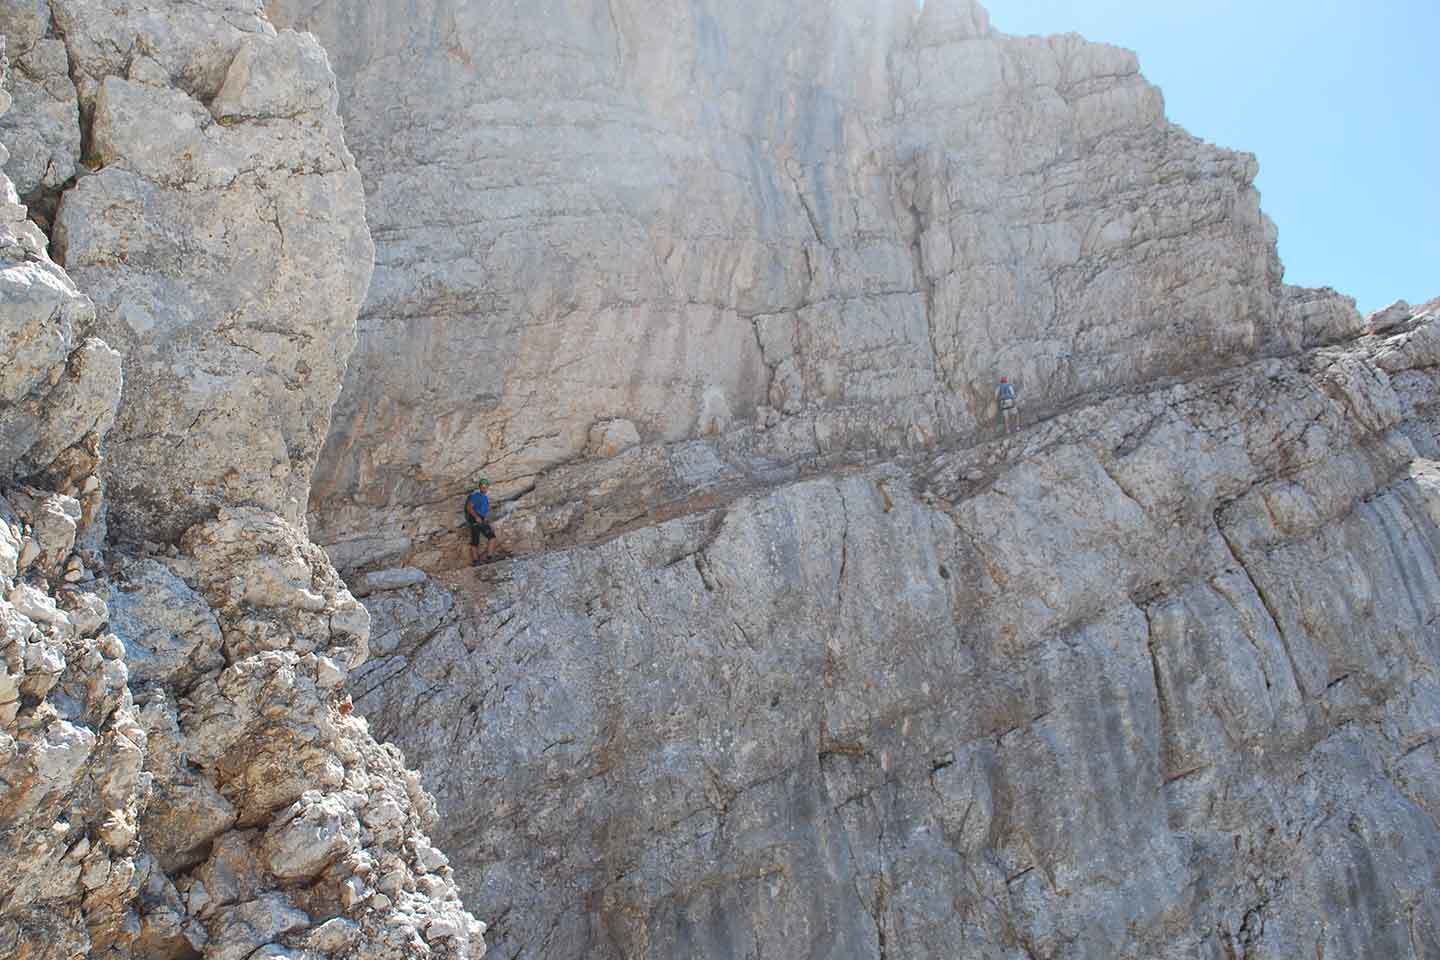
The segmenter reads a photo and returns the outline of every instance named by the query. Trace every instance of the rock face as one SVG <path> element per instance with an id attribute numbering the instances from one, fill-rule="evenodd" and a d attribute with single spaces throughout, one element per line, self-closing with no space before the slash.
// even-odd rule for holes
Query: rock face
<path id="1" fill-rule="evenodd" d="M 172 540 L 226 503 L 253 503 L 302 524 L 309 479 L 353 340 L 353 318 L 369 281 L 372 252 L 357 173 L 345 147 L 327 59 L 314 40 L 289 32 L 277 34 L 253 3 L 168 4 L 141 14 L 114 0 L 53 0 L 54 29 L 65 39 L 86 127 L 90 172 L 63 196 L 55 226 L 56 255 L 97 304 L 100 334 L 126 357 L 126 390 L 110 440 L 107 477 L 115 495 L 110 523 L 130 539 Z"/>
<path id="2" fill-rule="evenodd" d="M 310 503 L 312 531 L 367 595 L 374 658 L 353 679 L 359 707 L 420 766 L 441 807 L 440 835 L 500 957 L 1360 957 L 1440 952 L 1436 657 L 1440 588 L 1435 326 L 1406 305 L 1365 323 L 1339 293 L 1286 287 L 1253 182 L 1256 163 L 1171 127 L 1131 53 L 1077 39 L 1003 37 L 970 0 L 787 4 L 269 2 L 276 21 L 316 32 L 332 51 L 377 243 L 377 271 Z M 484 471 L 510 501 L 499 529 L 521 558 L 482 574 L 456 573 L 460 495 Z M 994 382 L 1004 372 L 1020 387 L 1023 433 L 993 441 Z"/>
<path id="3" fill-rule="evenodd" d="M 253 3 L 52 3 L 9 4 L 0 16 L 0 113 L 12 105 L 3 44 L 18 37 L 17 114 L 3 127 L 21 139 L 15 167 L 37 208 L 31 221 L 11 179 L 0 174 L 0 737 L 0 955 L 18 960 L 240 958 L 473 958 L 484 954 L 483 927 L 461 906 L 448 861 L 426 839 L 434 807 L 394 747 L 378 745 L 343 693 L 347 675 L 368 657 L 369 616 L 297 524 L 369 269 L 362 199 L 333 108 L 333 79 L 314 39 L 274 32 Z M 86 167 L 72 185 L 62 165 L 72 140 L 86 142 Z M 37 94 L 58 43 L 70 99 L 52 82 Z M 54 248 L 71 269 L 53 262 L 40 224 L 58 201 Z"/>
<path id="4" fill-rule="evenodd" d="M 647 957 L 773 955 L 827 957 L 1394 956 L 1440 950 L 1440 904 L 1433 879 L 1440 856 L 1440 698 L 1435 620 L 1440 614 L 1440 489 L 1437 328 L 1426 324 L 1391 336 L 1268 361 L 1062 415 L 1007 441 L 782 486 L 608 541 L 515 563 L 496 575 L 455 574 L 370 596 L 374 658 L 358 673 L 359 707 L 422 768 L 441 805 L 440 841 L 460 866 L 470 906 L 493 918 L 492 956 Z"/>
<path id="5" fill-rule="evenodd" d="M 1014 38 L 991 32 L 984 11 L 967 0 L 932 0 L 918 17 L 911 0 L 822 4 L 583 3 L 564 6 L 270 0 L 277 21 L 316 32 L 332 52 L 377 242 L 377 271 L 312 498 L 312 529 L 343 569 L 412 562 L 433 568 L 458 558 L 454 499 L 484 470 L 503 498 L 546 487 L 555 467 L 624 449 L 595 435 L 623 420 L 649 445 L 780 424 L 792 435 L 770 459 L 803 459 L 802 437 L 819 435 L 829 448 L 900 451 L 957 443 L 990 419 L 996 376 L 1008 372 L 1036 411 L 1270 349 L 1293 351 L 1306 334 L 1284 307 L 1273 227 L 1259 210 L 1254 159 L 1202 143 L 1164 120 L 1160 93 L 1141 79 L 1132 53 L 1071 38 Z"/>
<path id="6" fill-rule="evenodd" d="M 48 0 L 17 0 L 0 9 L 0 35 L 5 35 L 12 69 L 8 87 L 16 108 L 0 120 L 0 142 L 7 144 L 11 156 L 5 166 L 12 183 L 36 220 L 49 223 L 59 191 L 75 176 L 80 166 L 81 130 L 77 92 L 69 73 L 69 56 L 64 42 L 54 29 Z"/>
<path id="7" fill-rule="evenodd" d="M 329 44 L 340 81 L 314 37 L 272 27 L 258 0 L 21 0 L 0 12 L 18 67 L 1 87 L 18 183 L 0 185 L 0 955 L 29 959 L 476 958 L 486 915 L 498 957 L 1366 957 L 1440 954 L 1440 331 L 1434 303 L 1361 317 L 1334 291 L 1286 288 L 1253 183 L 1255 163 L 1173 128 L 1130 53 L 1072 38 L 1006 38 L 972 0 L 722 4 L 270 1 L 269 15 Z M 459 495 L 483 469 L 510 500 L 500 530 L 519 560 L 457 573 Z M 1020 387 L 1022 432 L 994 438 L 993 381 L 1003 371 Z M 330 420 L 362 296 L 360 347 Z M 362 184 L 379 244 L 370 293 Z"/>
<path id="8" fill-rule="evenodd" d="M 89 336 L 95 328 L 95 307 L 48 257 L 46 237 L 27 217 L 12 180 L 0 175 L 0 343 L 5 361 L 0 367 L 0 475 L 71 480 L 83 478 L 97 465 L 96 446 L 111 424 L 121 385 L 119 356 L 102 342 Z M 0 114 L 11 104 L 9 94 L 0 90 Z"/>

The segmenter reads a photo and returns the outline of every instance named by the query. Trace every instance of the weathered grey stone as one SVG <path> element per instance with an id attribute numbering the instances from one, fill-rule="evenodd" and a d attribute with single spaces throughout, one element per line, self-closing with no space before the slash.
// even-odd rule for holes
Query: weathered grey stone
<path id="1" fill-rule="evenodd" d="M 1361 333 L 1365 325 L 1352 298 L 1344 296 L 1329 288 L 1317 289 L 1300 288 L 1286 285 L 1284 289 L 1276 332 L 1282 341 L 1272 346 L 1276 351 L 1286 353 L 1354 338 Z"/>
<path id="2" fill-rule="evenodd" d="M 124 0 L 50 0 L 52 15 L 59 33 L 65 38 L 75 76 L 81 82 L 81 101 L 88 105 L 105 76 L 125 76 L 130 61 L 138 54 L 157 62 L 177 87 L 192 93 L 213 96 L 220 88 L 236 52 L 249 35 L 274 35 L 274 29 L 265 21 L 260 5 L 252 0 L 215 0 L 203 3 L 161 3 L 138 9 Z"/>
<path id="3" fill-rule="evenodd" d="M 1411 330 L 1389 336 L 1380 348 L 1376 357 L 1376 365 L 1392 374 L 1416 368 L 1433 368 L 1440 365 L 1440 329 L 1432 322 L 1423 324 Z"/>
<path id="4" fill-rule="evenodd" d="M 338 953 L 353 945 L 361 934 L 359 927 L 352 921 L 337 917 L 326 922 L 315 928 L 306 938 L 306 944 L 309 948 L 328 955 Z"/>
<path id="5" fill-rule="evenodd" d="M 263 844 L 269 871 L 283 882 L 309 881 L 359 842 L 359 827 L 355 815 L 340 797 L 315 794 L 304 797 L 278 818 L 267 831 Z"/>
<path id="6" fill-rule="evenodd" d="M 0 34 L 6 35 L 13 68 L 9 85 L 14 101 L 10 114 L 0 118 L 0 139 L 10 147 L 5 167 L 19 194 L 29 202 L 44 201 L 46 193 L 56 192 L 76 173 L 80 157 L 81 132 L 76 89 L 70 78 L 68 57 L 64 42 L 53 34 L 48 0 L 20 0 L 0 10 Z"/>
<path id="7" fill-rule="evenodd" d="M 41 551 L 37 560 L 52 576 L 60 573 L 74 546 L 78 524 L 81 514 L 79 503 L 74 498 L 51 495 L 38 502 L 29 517 L 33 530 L 32 535 Z"/>
<path id="8" fill-rule="evenodd" d="M 0 34 L 6 37 L 6 53 L 12 60 L 21 56 L 47 34 L 49 28 L 50 14 L 48 0 L 15 0 L 0 11 Z"/>
<path id="9" fill-rule="evenodd" d="M 205 861 L 214 852 L 214 859 L 225 862 L 221 849 L 232 849 L 229 831 L 234 827 L 237 817 L 234 805 L 221 794 L 211 780 L 197 772 L 191 763 L 185 739 L 180 731 L 178 713 L 165 699 L 152 693 L 139 718 L 146 732 L 150 758 L 148 768 L 155 776 L 155 789 L 145 810 L 141 826 L 148 850 L 166 874 L 177 874 Z M 198 897 L 188 913 L 199 914 L 199 902 L 208 897 Z"/>
<path id="10" fill-rule="evenodd" d="M 37 960 L 195 956 L 461 960 L 485 948 L 456 888 L 494 917 L 501 955 L 587 956 L 1388 956 L 1439 950 L 1435 644 L 1440 605 L 1440 343 L 1420 307 L 1360 340 L 1352 304 L 1332 292 L 1285 289 L 1248 157 L 1206 146 L 1170 126 L 1131 53 L 1073 38 L 1005 38 L 972 0 L 766 4 L 268 4 L 331 37 L 383 253 L 334 429 L 329 416 L 368 268 L 357 171 L 343 143 L 326 58 L 312 39 L 270 27 L 257 0 L 23 0 L 0 12 L 16 45 L 17 154 L 42 223 L 64 187 L 54 238 L 79 287 L 45 255 L 46 239 L 0 177 L 0 339 L 0 488 L 27 481 L 26 531 L 0 516 L 0 952 Z M 519 561 L 459 574 L 458 497 L 480 469 L 496 477 L 501 533 Z M 1024 432 L 986 443 L 998 371 L 1020 383 Z M 426 768 L 446 816 L 343 698 L 348 675 L 361 712 Z M 338 563 L 356 571 L 360 605 L 303 528 L 312 467 L 328 429 L 311 516 Z M 55 575 L 91 577 L 110 610 L 65 595 Z"/>
<path id="11" fill-rule="evenodd" d="M 52 782 L 64 782 L 74 775 L 89 757 L 95 745 L 95 737 L 90 731 L 76 727 L 64 721 L 58 721 L 48 728 L 46 738 L 35 745 L 32 762 L 39 777 Z"/>
<path id="12" fill-rule="evenodd" d="M 127 662 L 133 684 L 138 688 L 164 684 L 184 691 L 202 676 L 219 671 L 225 664 L 220 626 L 212 610 L 198 594 L 159 561 L 142 558 L 122 567 L 115 578 L 100 587 L 108 604 L 112 628 L 126 639 Z"/>
<path id="13" fill-rule="evenodd" d="M 22 538 L 19 519 L 6 501 L 0 496 L 0 577 L 15 577 L 21 568 L 20 561 L 25 542 Z"/>
<path id="14" fill-rule="evenodd" d="M 253 27 L 240 32 L 221 9 L 175 4 L 171 17 L 135 13 L 108 3 L 56 3 L 57 17 L 81 23 L 95 45 L 67 36 L 79 73 L 91 78 L 93 151 L 104 169 L 81 180 L 62 203 L 54 237 L 70 272 L 99 303 L 98 331 L 125 356 L 125 392 L 110 440 L 107 475 L 112 494 L 111 521 L 119 534 L 171 539 L 227 501 L 250 502 L 298 520 L 351 339 L 351 325 L 369 276 L 372 253 L 356 171 L 344 145 L 323 52 L 309 38 L 273 32 L 247 3 Z M 141 43 L 178 82 L 174 88 L 129 80 L 102 38 L 115 37 L 121 51 Z M 213 34 L 188 34 L 200 21 Z M 270 103 L 281 90 L 294 99 Z"/>
<path id="15" fill-rule="evenodd" d="M 16 403 L 37 386 L 68 353 L 73 343 L 74 317 L 84 309 L 78 292 L 52 264 L 31 261 L 5 263 L 0 279 L 4 286 L 4 297 L 0 299 L 0 337 L 11 360 L 0 374 L 0 397 L 9 403 Z"/>
<path id="16" fill-rule="evenodd" d="M 226 74 L 224 85 L 209 106 L 210 113 L 218 120 L 231 122 L 259 119 L 292 119 L 303 114 L 333 113 L 337 108 L 335 84 L 325 52 L 310 38 L 288 30 L 275 37 L 248 37 L 242 44 Z"/>
<path id="17" fill-rule="evenodd" d="M 1009 372 L 1034 410 L 1057 410 L 1080 396 L 1225 363 L 1279 338 L 1281 288 L 1273 225 L 1259 212 L 1254 159 L 1206 145 L 1164 122 L 1161 94 L 1141 79 L 1134 54 L 1076 38 L 1016 38 L 993 32 L 978 4 L 853 1 L 821 5 L 699 3 L 683 8 L 615 0 L 605 13 L 485 3 L 458 16 L 442 5 L 306 3 L 277 0 L 268 9 L 282 22 L 316 32 L 331 49 L 381 255 L 312 499 L 311 526 L 343 570 L 407 563 L 428 568 L 464 563 L 456 496 L 480 469 L 492 474 L 498 496 L 546 497 L 556 467 L 625 446 L 591 437 L 596 422 L 628 420 L 647 441 L 662 444 L 747 429 L 765 406 L 795 421 L 766 457 L 803 464 L 802 436 L 831 450 L 898 450 L 967 440 L 990 415 L 996 371 Z M 562 524 L 525 550 L 570 543 Z"/>
<path id="18" fill-rule="evenodd" d="M 348 676 L 347 670 L 328 657 L 318 657 L 317 662 L 316 673 L 317 683 L 321 688 L 330 689 L 341 687 L 345 682 Z"/>
<path id="19" fill-rule="evenodd" d="M 448 620 L 453 618 L 456 601 L 452 594 L 427 578 L 419 586 L 398 591 L 375 594 L 366 598 L 365 604 L 374 621 L 383 627 L 372 634 L 371 647 L 374 655 L 388 656 L 403 648 L 407 649 L 428 638 Z"/>
<path id="20" fill-rule="evenodd" d="M 373 593 L 401 589 L 422 584 L 426 579 L 425 571 L 414 568 L 394 568 L 385 570 L 373 571 L 355 578 L 351 585 L 352 592 L 358 597 L 367 596 Z"/>
<path id="21" fill-rule="evenodd" d="M 31 621 L 46 624 L 57 624 L 67 622 L 67 617 L 57 606 L 53 598 L 37 587 L 20 582 L 12 587 L 6 598 L 17 613 Z"/>
<path id="22" fill-rule="evenodd" d="M 337 708 L 347 670 L 366 659 L 369 618 L 316 547 L 275 511 L 299 520 L 371 262 L 358 177 L 342 142 L 329 66 L 312 38 L 272 30 L 254 0 L 213 0 L 137 5 L 109 0 L 29 1 L 0 9 L 0 86 L 6 86 L 5 41 L 18 42 L 17 112 L 0 129 L 15 136 L 32 223 L 11 180 L 0 175 L 0 503 L 0 896 L 0 952 L 29 960 L 276 956 L 317 959 L 297 944 L 315 917 L 333 917 L 346 907 L 346 881 L 377 858 L 399 869 L 404 897 L 335 940 L 355 959 L 422 956 L 458 960 L 483 954 L 483 928 L 465 914 L 447 872 L 416 892 L 432 809 L 414 777 Z M 87 290 L 103 296 L 101 315 L 48 254 L 45 233 L 59 197 L 56 249 Z M 391 816 L 363 838 L 357 813 L 371 793 Z M 165 561 L 133 557 L 139 535 L 166 541 Z M 425 948 L 424 932 L 441 923 L 457 933 L 443 950 Z M 82 132 L 95 166 L 72 185 Z M 208 518 L 182 552 L 173 544 L 195 520 Z M 107 433 L 122 444 L 117 464 L 105 462 Z M 116 335 L 125 359 L 93 333 Z M 106 533 L 106 505 L 122 522 Z M 304 809 L 275 818 L 298 796 Z M 122 367 L 135 375 L 122 396 Z"/>
<path id="23" fill-rule="evenodd" d="M 324 652 L 348 666 L 357 666 L 368 657 L 369 615 L 349 592 L 320 549 L 306 541 L 300 532 L 276 515 L 251 508 L 225 508 L 215 521 L 192 528 L 184 537 L 185 550 L 198 562 L 197 579 L 208 603 L 219 613 L 228 659 L 234 664 L 257 652 L 267 650 L 294 650 L 300 653 Z"/>
<path id="24" fill-rule="evenodd" d="M 245 960 L 267 943 L 289 933 L 307 928 L 311 919 L 302 911 L 294 907 L 283 894 L 273 893 L 221 911 L 212 923 L 212 945 L 206 953 L 215 960 Z"/>
<path id="25" fill-rule="evenodd" d="M 613 457 L 641 441 L 636 427 L 631 421 L 622 419 L 602 421 L 590 429 L 587 452 L 593 456 L 606 457 Z"/>
<path id="26" fill-rule="evenodd" d="M 99 341 L 87 340 L 76 350 L 77 332 L 93 319 L 93 307 L 76 290 L 67 277 L 44 257 L 37 239 L 27 237 L 29 230 L 14 231 L 0 222 L 0 338 L 11 361 L 0 368 L 0 470 L 25 476 L 48 467 L 61 451 L 98 429 L 103 431 L 112 415 L 120 384 L 113 353 Z M 7 237 L 19 239 L 11 251 L 18 260 L 4 254 Z"/>
<path id="27" fill-rule="evenodd" d="M 32 538 L 27 537 L 23 543 L 17 563 L 19 570 L 23 572 L 30 567 L 39 556 L 40 552 L 40 545 Z"/>
<path id="28" fill-rule="evenodd" d="M 63 610 L 78 634 L 83 637 L 92 637 L 111 620 L 107 604 L 96 594 L 71 591 L 66 591 L 60 595 L 58 606 Z M 102 652 L 117 659 L 124 658 L 125 649 L 122 643 L 112 636 L 110 640 L 114 645 L 113 650 L 108 650 L 102 645 Z"/>
<path id="29" fill-rule="evenodd" d="M 514 562 L 505 575 L 445 574 L 425 588 L 369 597 L 379 657 L 356 674 L 357 706 L 424 771 L 442 809 L 439 834 L 474 909 L 507 915 L 491 946 L 505 956 L 543 935 L 556 956 L 728 955 L 737 929 L 747 950 L 782 953 L 793 929 L 834 957 L 937 956 L 964 942 L 978 955 L 1118 956 L 1203 955 L 1385 955 L 1408 938 L 1399 903 L 1415 903 L 1427 938 L 1440 905 L 1422 878 L 1440 852 L 1440 833 L 1422 809 L 1440 769 L 1424 742 L 1435 727 L 1433 618 L 1440 610 L 1440 484 L 1401 430 L 1410 411 L 1390 384 L 1396 376 L 1434 377 L 1428 352 L 1373 338 L 1270 361 L 1057 416 L 1018 438 L 766 489 L 610 540 Z M 1322 927 L 1343 897 L 1329 877 L 1364 874 L 1365 919 Z M 1408 842 L 1381 851 L 1329 825 L 1337 808 L 1363 833 L 1386 823 Z M 1404 789 L 1386 772 L 1405 764 Z"/>
<path id="30" fill-rule="evenodd" d="M 1385 333 L 1409 321 L 1415 313 L 1409 303 L 1403 300 L 1399 300 L 1382 309 L 1374 312 L 1365 318 L 1365 326 L 1368 333 L 1375 334 Z"/>

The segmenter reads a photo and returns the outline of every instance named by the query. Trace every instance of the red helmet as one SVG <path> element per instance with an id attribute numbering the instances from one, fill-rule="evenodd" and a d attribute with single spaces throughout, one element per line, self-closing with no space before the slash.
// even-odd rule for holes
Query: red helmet
<path id="1" fill-rule="evenodd" d="M 1008 382 L 1008 376 L 1003 376 L 1000 378 L 1000 382 Z"/>

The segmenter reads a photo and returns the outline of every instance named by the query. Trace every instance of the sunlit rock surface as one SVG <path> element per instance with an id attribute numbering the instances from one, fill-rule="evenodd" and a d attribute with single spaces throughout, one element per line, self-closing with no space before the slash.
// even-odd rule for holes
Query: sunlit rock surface
<path id="1" fill-rule="evenodd" d="M 270 2 L 276 21 L 315 32 L 331 52 L 377 246 L 377 269 L 311 501 L 313 531 L 342 568 L 455 562 L 456 497 L 484 470 L 504 497 L 549 490 L 554 469 L 616 450 L 591 438 L 598 426 L 627 420 L 649 446 L 777 424 L 787 435 L 764 450 L 765 460 L 788 465 L 827 450 L 923 450 L 967 440 L 991 416 L 996 376 L 1008 372 L 1037 411 L 1173 375 L 1209 369 L 1272 344 L 1298 345 L 1286 326 L 1273 227 L 1260 211 L 1254 159 L 1203 143 L 1165 121 L 1161 93 L 1141 79 L 1133 53 L 1075 38 L 1015 38 L 995 33 L 972 3 L 849 0 L 835 5 L 593 2 L 561 5 Z M 531 528 L 526 536 L 552 546 L 566 537 Z"/>
<path id="2" fill-rule="evenodd" d="M 1440 609 L 1440 464 L 1433 462 L 1437 382 L 1428 324 L 1393 336 L 1244 367 L 1060 416 L 1007 441 L 780 486 L 606 542 L 370 596 L 375 656 L 356 679 L 360 708 L 422 768 L 441 805 L 440 843 L 456 858 L 472 907 L 493 918 L 492 955 L 671 956 L 1385 956 L 1440 947 L 1433 873 L 1440 859 L 1436 618 Z"/>
<path id="3" fill-rule="evenodd" d="M 427 841 L 434 805 L 394 747 L 377 744 L 343 692 L 348 674 L 367 659 L 370 618 L 302 528 L 310 466 L 324 434 L 371 261 L 361 193 L 333 108 L 333 79 L 314 39 L 273 31 L 253 4 L 71 2 L 10 4 L 0 15 L 0 110 L 15 107 L 0 133 L 22 141 L 13 162 L 34 209 L 21 206 L 15 181 L 0 174 L 0 729 L 0 956 L 29 960 L 224 960 L 256 957 L 459 960 L 483 955 L 482 925 L 462 907 L 447 859 Z M 56 158 L 83 140 L 86 168 L 72 184 Z M 18 38 L 17 72 L 7 75 L 4 48 Z M 61 70 L 36 92 L 58 44 Z"/>
<path id="4" fill-rule="evenodd" d="M 251 503 L 301 523 L 310 477 L 353 339 L 354 316 L 368 283 L 372 255 L 358 173 L 345 146 L 326 56 L 313 39 L 273 29 L 253 2 L 174 3 L 141 10 L 114 0 L 53 0 L 53 30 L 65 39 L 86 125 L 89 171 L 62 197 L 54 229 L 56 251 L 72 278 L 96 301 L 100 334 L 126 357 L 126 389 L 110 439 L 106 477 L 115 492 L 110 524 L 128 539 L 172 540 L 226 503 Z"/>
<path id="5" fill-rule="evenodd" d="M 1435 648 L 1439 595 L 1434 324 L 1406 304 L 1367 324 L 1342 294 L 1285 286 L 1250 158 L 1201 142 L 1171 124 L 1131 53 L 1079 39 L 1004 37 L 975 3 L 697 4 L 272 3 L 277 22 L 314 31 L 331 51 L 377 245 L 377 271 L 310 503 L 311 530 L 355 581 L 373 618 L 372 659 L 351 682 L 359 708 L 423 770 L 469 906 L 491 921 L 491 955 L 565 957 L 1361 957 L 1439 951 Z M 512 562 L 464 572 L 460 499 L 482 471 L 495 481 Z M 997 438 L 993 387 L 1003 373 L 1020 387 L 1022 432 Z"/>
<path id="6" fill-rule="evenodd" d="M 1341 293 L 1286 287 L 1254 185 L 1256 162 L 1173 128 L 1130 53 L 1076 38 L 1006 38 L 970 0 L 818 4 L 491 3 L 25 0 L 0 12 L 15 63 L 0 96 L 14 177 L 0 188 L 0 636 L 0 955 L 29 959 L 472 958 L 516 957 L 1368 957 L 1440 954 L 1437 632 L 1440 610 L 1440 335 L 1435 306 L 1398 303 L 1363 320 Z M 516 559 L 464 570 L 460 497 L 482 471 L 495 480 L 502 538 Z M 1020 387 L 1020 433 L 998 435 L 992 390 L 1002 372 Z"/>

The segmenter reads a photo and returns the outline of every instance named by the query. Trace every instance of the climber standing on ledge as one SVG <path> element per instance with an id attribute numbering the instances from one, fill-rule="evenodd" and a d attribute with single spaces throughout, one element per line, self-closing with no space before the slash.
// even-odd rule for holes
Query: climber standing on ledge
<path id="1" fill-rule="evenodd" d="M 468 496 L 464 511 L 470 537 L 470 561 L 473 566 L 483 562 L 478 541 L 482 535 L 487 539 L 483 559 L 488 561 L 496 542 L 496 535 L 488 520 L 490 505 L 488 494 L 489 482 L 487 477 L 481 476 L 477 481 L 477 489 Z"/>
<path id="2" fill-rule="evenodd" d="M 1018 415 L 1016 411 L 1016 391 L 1007 376 L 1001 376 L 996 393 L 997 403 L 1003 419 L 1004 431 L 1009 433 L 1018 428 Z"/>

